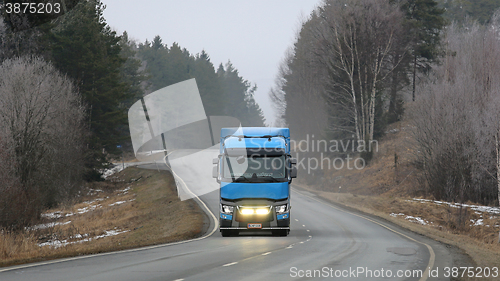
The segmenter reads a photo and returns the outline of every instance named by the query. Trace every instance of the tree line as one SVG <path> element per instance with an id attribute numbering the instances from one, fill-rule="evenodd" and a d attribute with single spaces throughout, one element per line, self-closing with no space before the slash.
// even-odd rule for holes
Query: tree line
<path id="1" fill-rule="evenodd" d="M 239 75 L 238 70 L 229 62 L 215 70 L 206 51 L 193 55 L 175 43 L 169 48 L 161 42 L 160 36 L 140 44 L 129 39 L 126 32 L 120 35 L 110 28 L 103 15 L 105 6 L 100 0 L 68 0 L 60 14 L 9 14 L 3 9 L 0 27 L 0 175 L 2 180 L 0 184 L 0 227 L 21 228 L 39 218 L 41 211 L 72 198 L 81 192 L 85 181 L 102 180 L 101 174 L 111 159 L 122 153 L 117 146 L 131 147 L 127 121 L 127 113 L 129 106 L 146 94 L 165 86 L 191 78 L 196 78 L 207 114 L 235 116 L 249 125 L 264 126 L 262 112 L 252 97 L 256 87 Z"/>
<path id="2" fill-rule="evenodd" d="M 369 143 L 384 134 L 386 124 L 401 120 L 404 110 L 404 100 L 403 91 L 415 84 L 417 74 L 428 72 L 431 64 L 437 59 L 439 52 L 440 32 L 446 22 L 442 17 L 444 10 L 440 9 L 434 0 L 418 0 L 398 1 L 384 0 L 368 1 L 362 0 L 348 1 L 328 0 L 315 10 L 303 24 L 293 48 L 286 55 L 281 65 L 275 86 L 270 92 L 280 119 L 301 136 L 315 134 L 329 139 L 346 140 Z M 369 161 L 371 157 L 371 151 L 362 156 Z"/>
<path id="3" fill-rule="evenodd" d="M 303 22 L 294 44 L 285 54 L 274 86 L 269 93 L 274 102 L 280 122 L 290 127 L 300 139 L 308 135 L 329 139 L 365 142 L 382 137 L 388 124 L 404 119 L 409 120 L 416 142 L 416 166 L 420 171 L 419 190 L 437 199 L 458 202 L 471 201 L 484 204 L 497 204 L 500 200 L 500 141 L 498 85 L 498 67 L 500 48 L 498 37 L 500 27 L 499 14 L 493 14 L 491 7 L 498 7 L 498 1 L 364 0 L 344 1 L 326 0 Z M 467 10 L 466 15 L 455 10 L 459 3 L 463 4 L 461 10 Z M 370 160 L 372 152 L 360 153 L 364 159 Z"/>
<path id="4" fill-rule="evenodd" d="M 208 54 L 203 50 L 198 54 L 194 55 L 174 42 L 170 47 L 164 44 L 160 36 L 156 36 L 151 42 L 147 40 L 143 43 L 133 44 L 139 58 L 146 63 L 147 74 L 150 75 L 148 93 L 169 85 L 195 77 L 207 116 L 230 116 L 238 118 L 243 126 L 264 126 L 265 121 L 262 111 L 253 96 L 257 86 L 244 79 L 229 60 L 224 66 L 221 62 L 216 70 Z"/>

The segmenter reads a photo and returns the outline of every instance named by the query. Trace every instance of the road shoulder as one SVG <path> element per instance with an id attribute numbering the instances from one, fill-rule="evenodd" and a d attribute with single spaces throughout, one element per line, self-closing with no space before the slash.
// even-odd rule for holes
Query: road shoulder
<path id="1" fill-rule="evenodd" d="M 130 167 L 114 175 L 104 182 L 95 184 L 88 188 L 87 193 L 72 204 L 45 211 L 40 224 L 29 230 L 13 234 L 5 239 L 1 246 L 3 255 L 1 260 L 0 266 L 7 266 L 116 251 L 182 241 L 199 237 L 205 233 L 207 228 L 207 218 L 204 212 L 194 200 L 179 201 L 177 190 L 173 176 L 170 172 L 162 170 L 149 170 Z M 9 238 L 12 242 L 6 243 Z"/>
<path id="2" fill-rule="evenodd" d="M 294 190 L 306 196 L 312 197 L 317 200 L 346 212 L 362 217 L 381 225 L 401 235 L 409 237 L 421 243 L 431 246 L 435 256 L 433 269 L 439 268 L 440 271 L 447 267 L 472 267 L 477 265 L 474 259 L 462 248 L 448 240 L 441 239 L 432 233 L 429 233 L 427 229 L 421 228 L 417 225 L 411 225 L 411 223 L 404 221 L 403 222 L 392 219 L 389 215 L 386 216 L 378 212 L 357 206 L 344 204 L 335 198 L 337 193 L 317 191 L 305 185 L 294 183 L 293 186 Z M 471 279 L 463 278 L 454 280 L 475 280 Z M 432 278 L 432 280 L 440 280 L 438 279 Z M 489 280 L 484 278 L 480 280 Z"/>

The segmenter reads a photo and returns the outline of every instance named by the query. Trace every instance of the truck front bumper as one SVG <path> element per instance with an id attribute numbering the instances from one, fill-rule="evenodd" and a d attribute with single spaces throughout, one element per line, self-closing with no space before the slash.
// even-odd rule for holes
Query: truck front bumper
<path id="1" fill-rule="evenodd" d="M 244 200 L 236 202 L 229 202 L 221 200 L 221 204 L 228 206 L 233 206 L 233 213 L 226 213 L 220 212 L 219 220 L 220 224 L 220 230 L 290 230 L 290 212 L 289 208 L 283 213 L 277 213 L 276 206 L 286 205 L 289 206 L 289 200 L 278 201 L 258 200 Z M 268 214 L 259 215 L 255 214 L 242 214 L 239 210 L 252 207 L 260 209 L 269 208 L 270 210 Z M 255 228 L 248 225 L 258 224 L 262 227 Z"/>
<path id="2" fill-rule="evenodd" d="M 250 229 L 246 227 L 220 227 L 220 230 L 290 230 L 290 227 L 264 227 L 257 229 Z"/>

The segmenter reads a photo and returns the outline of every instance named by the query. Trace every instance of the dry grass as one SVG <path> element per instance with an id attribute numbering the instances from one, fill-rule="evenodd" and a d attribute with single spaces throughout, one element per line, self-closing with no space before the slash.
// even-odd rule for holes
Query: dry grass
<path id="1" fill-rule="evenodd" d="M 378 141 L 378 150 L 375 149 L 377 146 L 373 146 L 374 153 L 372 161 L 362 170 L 344 168 L 340 170 L 325 170 L 323 176 L 324 180 L 321 186 L 321 190 L 326 191 L 338 192 L 341 185 L 341 192 L 365 195 L 381 195 L 394 196 L 425 195 L 416 184 L 417 180 L 418 171 L 413 165 L 416 153 L 415 148 L 415 144 L 410 133 L 410 125 L 405 122 L 399 122 L 389 127 L 385 136 Z"/>
<path id="2" fill-rule="evenodd" d="M 324 171 L 324 180 L 322 184 L 313 188 L 300 181 L 300 174 L 298 184 L 303 187 L 319 194 L 330 201 L 381 217 L 411 230 L 428 236 L 432 238 L 463 249 L 473 259 L 477 266 L 495 266 L 500 267 L 500 247 L 498 243 L 499 231 L 500 219 L 497 215 L 491 218 L 483 213 L 483 217 L 467 208 L 461 210 L 444 205 L 415 202 L 412 198 L 423 198 L 427 196 L 418 181 L 418 170 L 414 165 L 416 152 L 409 125 L 404 122 L 398 122 L 387 129 L 387 135 L 379 141 L 379 149 L 368 166 L 361 170 L 349 169 Z M 421 218 L 430 224 L 425 225 L 405 219 L 407 215 Z M 483 218 L 483 226 L 474 226 L 470 219 L 475 220 Z M 393 217 L 389 214 L 405 214 Z"/>
<path id="3" fill-rule="evenodd" d="M 199 236 L 202 232 L 204 214 L 193 200 L 179 201 L 174 180 L 170 173 L 133 168 L 128 168 L 109 180 L 101 183 L 94 183 L 88 190 L 88 194 L 79 198 L 77 202 L 44 213 L 60 216 L 60 218 L 43 217 L 39 225 L 33 226 L 31 230 L 13 233 L 4 232 L 0 233 L 0 265 L 4 266 L 27 262 L 112 251 L 156 244 L 172 242 Z M 56 223 L 53 227 L 42 228 L 43 224 Z M 65 244 L 53 244 L 56 240 Z M 52 243 L 46 246 L 39 246 L 43 243 Z"/>

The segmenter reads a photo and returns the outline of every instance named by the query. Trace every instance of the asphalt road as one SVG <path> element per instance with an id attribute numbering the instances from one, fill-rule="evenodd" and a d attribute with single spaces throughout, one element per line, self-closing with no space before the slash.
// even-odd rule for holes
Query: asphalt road
<path id="1" fill-rule="evenodd" d="M 274 237 L 267 233 L 256 232 L 244 234 L 238 237 L 221 237 L 213 217 L 218 215 L 218 192 L 215 181 L 206 176 L 211 173 L 202 172 L 212 165 L 204 165 L 214 156 L 214 150 L 198 153 L 181 153 L 173 166 L 180 184 L 188 185 L 189 192 L 199 195 L 199 204 L 206 212 L 209 223 L 206 235 L 195 240 L 140 249 L 53 261 L 0 269 L 0 280 L 174 280 L 287 280 L 310 279 L 351 280 L 451 280 L 444 277 L 444 268 L 454 265 L 457 253 L 451 248 L 378 219 L 345 210 L 330 204 L 310 193 L 296 188 L 292 190 L 291 230 L 288 237 Z M 427 267 L 439 271 L 440 278 L 428 278 Z M 142 165 L 142 168 L 166 169 L 165 164 Z"/>

